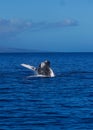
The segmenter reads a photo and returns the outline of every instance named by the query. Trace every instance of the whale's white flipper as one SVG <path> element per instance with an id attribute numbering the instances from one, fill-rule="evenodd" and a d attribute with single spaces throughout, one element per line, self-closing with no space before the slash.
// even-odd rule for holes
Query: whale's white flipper
<path id="1" fill-rule="evenodd" d="M 21 66 L 22 66 L 33 71 L 36 71 L 36 67 L 32 66 L 28 64 L 21 64 Z"/>

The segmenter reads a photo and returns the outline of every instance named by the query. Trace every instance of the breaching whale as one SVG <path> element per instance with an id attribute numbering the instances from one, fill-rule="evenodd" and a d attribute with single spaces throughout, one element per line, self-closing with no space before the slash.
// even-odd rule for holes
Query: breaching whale
<path id="1" fill-rule="evenodd" d="M 31 70 L 35 72 L 35 76 L 36 75 L 40 77 L 55 77 L 55 75 L 53 71 L 50 67 L 50 61 L 46 60 L 45 61 L 40 63 L 38 67 L 35 67 L 28 64 L 22 64 L 20 65 Z"/>

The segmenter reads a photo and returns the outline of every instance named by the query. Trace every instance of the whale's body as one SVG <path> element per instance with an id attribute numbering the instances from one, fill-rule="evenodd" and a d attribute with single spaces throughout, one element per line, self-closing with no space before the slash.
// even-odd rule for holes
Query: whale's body
<path id="1" fill-rule="evenodd" d="M 48 75 L 40 73 L 39 72 L 37 68 L 28 64 L 21 64 L 21 66 L 22 66 L 33 71 L 35 73 L 34 78 L 35 76 L 38 77 L 55 77 L 55 75 L 52 69 L 49 67 L 49 74 Z"/>

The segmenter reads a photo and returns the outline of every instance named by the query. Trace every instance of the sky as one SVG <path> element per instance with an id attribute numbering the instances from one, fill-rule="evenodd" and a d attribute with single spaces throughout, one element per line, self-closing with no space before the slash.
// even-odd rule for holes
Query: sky
<path id="1" fill-rule="evenodd" d="M 37 50 L 46 51 L 67 52 L 93 52 L 93 0 L 0 0 L 0 47 L 15 48 L 26 49 Z"/>

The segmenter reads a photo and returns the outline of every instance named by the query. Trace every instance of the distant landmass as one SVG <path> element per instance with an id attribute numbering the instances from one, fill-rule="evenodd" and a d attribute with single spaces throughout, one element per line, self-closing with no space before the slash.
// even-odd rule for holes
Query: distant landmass
<path id="1" fill-rule="evenodd" d="M 34 49 L 29 50 L 31 49 L 26 49 L 14 48 L 1 47 L 0 48 L 0 53 L 17 53 L 28 52 L 26 53 L 33 52 L 42 52 L 38 50 L 32 50 Z"/>

